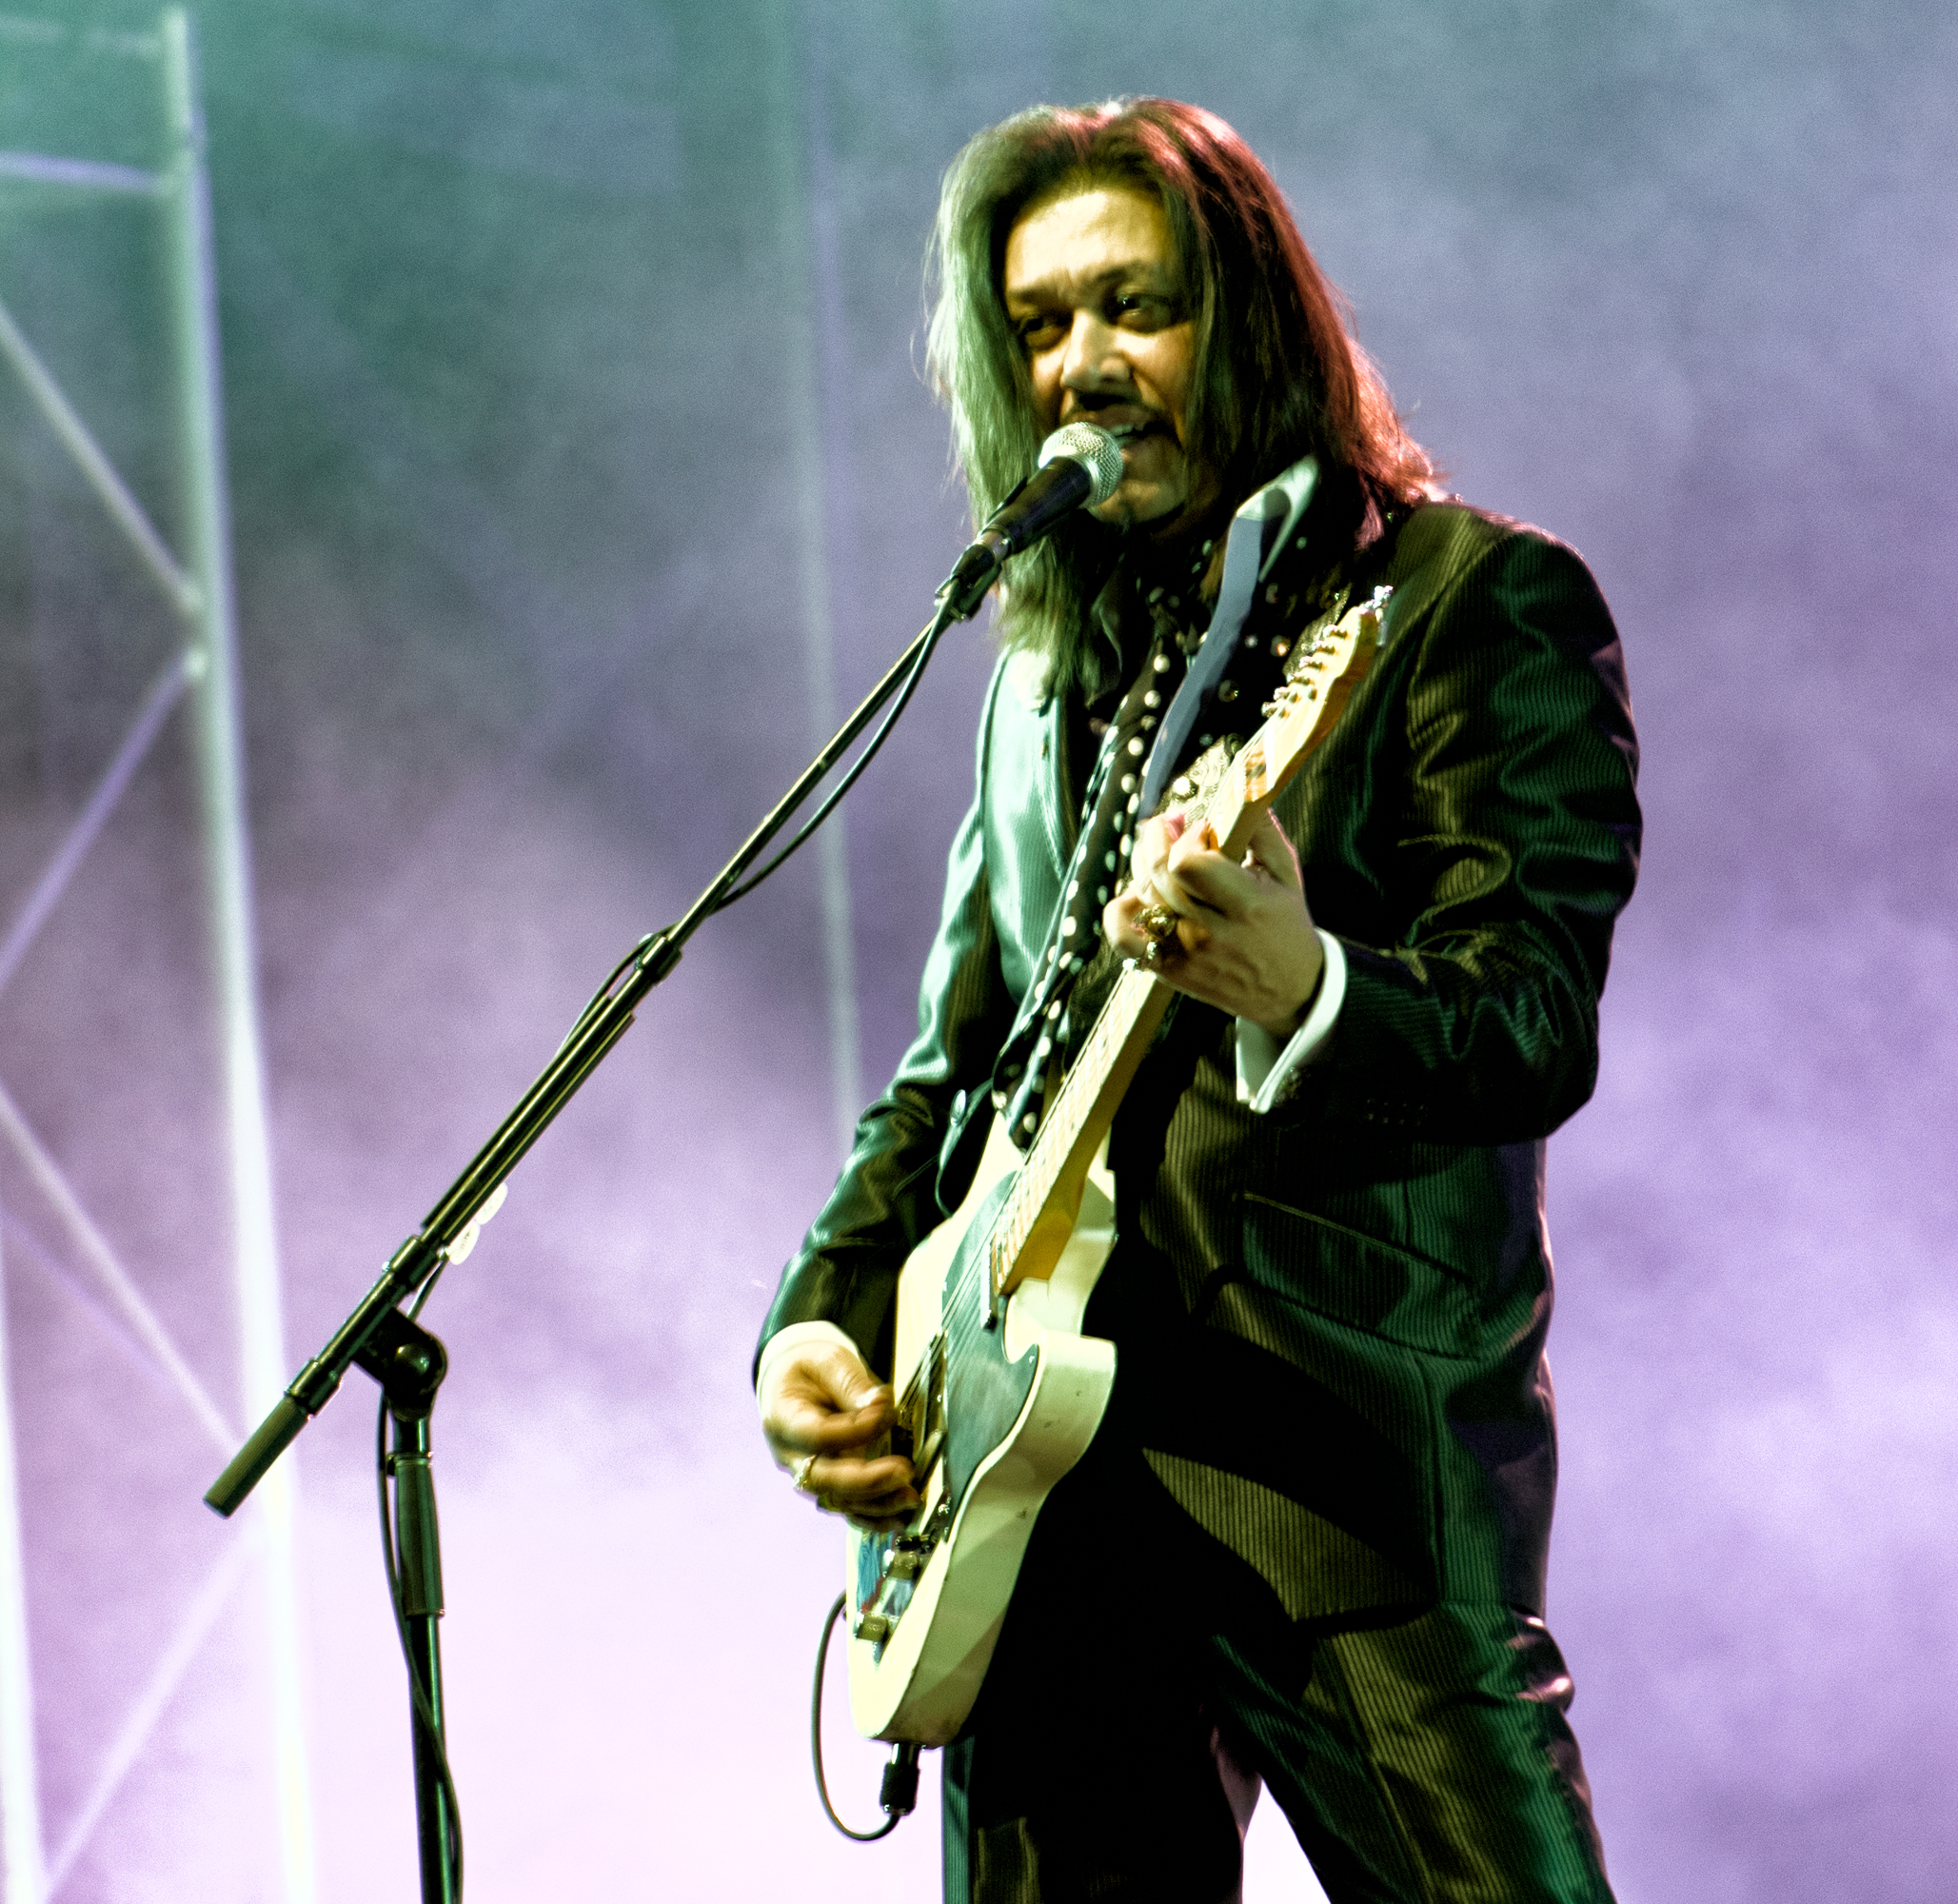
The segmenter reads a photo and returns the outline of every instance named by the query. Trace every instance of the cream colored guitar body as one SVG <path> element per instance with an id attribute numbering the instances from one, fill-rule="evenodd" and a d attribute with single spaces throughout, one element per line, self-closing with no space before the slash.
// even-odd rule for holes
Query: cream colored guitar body
<path id="1" fill-rule="evenodd" d="M 917 1528 L 939 1527 L 925 1552 L 852 1530 L 847 1545 L 850 1692 L 854 1722 L 867 1735 L 939 1746 L 953 1737 L 972 1706 L 992 1656 L 1038 1509 L 1050 1488 L 1081 1458 L 1100 1422 L 1115 1378 L 1114 1344 L 1079 1333 L 1083 1310 L 1114 1244 L 1114 1203 L 1104 1153 L 1090 1166 L 1073 1232 L 1047 1278 L 1023 1281 L 1006 1299 L 997 1328 L 1001 1364 L 1010 1368 L 1037 1351 L 1031 1384 L 1006 1436 L 978 1460 L 956 1503 L 946 1499 L 953 1461 L 940 1458 L 930 1472 Z M 952 1279 L 976 1225 L 993 1210 L 1022 1160 L 996 1122 L 970 1192 L 957 1212 L 917 1248 L 904 1266 L 898 1297 L 895 1388 L 900 1397 L 930 1383 L 934 1345 L 959 1312 Z M 907 1580 L 904 1570 L 914 1557 L 922 1557 L 920 1570 Z"/>
<path id="2" fill-rule="evenodd" d="M 893 1373 L 899 1420 L 892 1443 L 910 1456 L 924 1499 L 900 1534 L 850 1533 L 846 1548 L 850 1689 L 854 1719 L 864 1735 L 934 1746 L 950 1741 L 971 1709 L 993 1654 L 1037 1514 L 1048 1491 L 1082 1456 L 1100 1423 L 1116 1376 L 1114 1344 L 1079 1333 L 1086 1304 L 1114 1245 L 1114 1186 L 1106 1165 L 1107 1132 L 1169 1003 L 1169 988 L 1138 967 L 1119 978 L 1058 1086 L 1051 1083 L 1035 1142 L 1023 1160 L 996 1122 L 971 1189 L 959 1210 L 910 1255 L 900 1279 Z M 1331 729 L 1377 648 L 1385 590 L 1300 638 L 1264 724 L 1233 758 L 1222 781 L 1186 810 L 1231 858 L 1243 853 L 1258 816 Z"/>

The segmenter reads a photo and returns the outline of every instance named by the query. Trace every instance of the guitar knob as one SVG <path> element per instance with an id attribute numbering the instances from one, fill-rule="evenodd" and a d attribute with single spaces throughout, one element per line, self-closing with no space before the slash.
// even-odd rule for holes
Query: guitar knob
<path id="1" fill-rule="evenodd" d="M 859 1616 L 852 1628 L 853 1637 L 874 1644 L 886 1640 L 895 1623 L 885 1616 L 874 1613 L 866 1613 Z"/>

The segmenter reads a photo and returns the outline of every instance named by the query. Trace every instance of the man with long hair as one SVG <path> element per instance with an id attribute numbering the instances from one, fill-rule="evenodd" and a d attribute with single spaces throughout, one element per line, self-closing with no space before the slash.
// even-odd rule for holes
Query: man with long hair
<path id="1" fill-rule="evenodd" d="M 1262 1782 L 1282 1807 L 1332 1899 L 1592 1904 L 1610 1895 L 1568 1709 L 1572 1684 L 1541 1616 L 1554 1468 L 1543 1140 L 1591 1095 L 1611 930 L 1636 875 L 1635 749 L 1617 637 L 1579 558 L 1538 531 L 1444 500 L 1264 168 L 1228 125 L 1191 106 L 1151 99 L 1025 112 L 973 139 L 946 174 L 938 224 L 930 357 L 978 519 L 1008 493 L 1058 425 L 1095 422 L 1122 446 L 1115 493 L 1008 565 L 996 625 L 1004 650 L 979 727 L 978 799 L 955 843 L 914 1043 L 782 1281 L 762 1333 L 757 1393 L 775 1456 L 821 1504 L 874 1528 L 903 1524 L 919 1502 L 908 1460 L 887 1451 L 895 1284 L 906 1254 L 965 1193 L 977 1132 L 997 1121 L 1021 1145 L 1125 962 L 1147 962 L 1181 996 L 1131 1087 L 1110 1139 L 1117 1240 L 1084 1324 L 1117 1346 L 1115 1390 L 1092 1446 L 1041 1509 L 979 1699 L 944 1762 L 946 1897 L 960 1900 L 1225 1900 L 1238 1894 L 1242 1827 Z M 1380 602 L 1381 651 L 1336 727 L 1236 858 L 1189 812 L 1281 684 L 1293 648 L 1360 602 Z"/>

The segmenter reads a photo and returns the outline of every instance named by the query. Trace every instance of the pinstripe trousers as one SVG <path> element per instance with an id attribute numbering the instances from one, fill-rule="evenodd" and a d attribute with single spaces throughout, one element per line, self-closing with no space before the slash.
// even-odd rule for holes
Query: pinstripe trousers
<path id="1" fill-rule="evenodd" d="M 1261 1781 L 1285 1813 L 1332 1904 L 1611 1904 L 1577 1744 L 1565 1718 L 1572 1683 L 1543 1622 L 1506 1606 L 1445 1602 L 1318 1631 L 1288 1621 L 1266 1584 L 1174 1506 L 1134 1446 L 1105 1434 L 1045 1504 L 980 1701 L 943 1766 L 946 1904 L 1220 1904 L 1239 1896 L 1242 1832 Z"/>

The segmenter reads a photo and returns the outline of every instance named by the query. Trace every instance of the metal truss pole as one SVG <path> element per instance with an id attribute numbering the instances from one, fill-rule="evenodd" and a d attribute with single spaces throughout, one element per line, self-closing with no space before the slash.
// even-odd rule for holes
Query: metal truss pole
<path id="1" fill-rule="evenodd" d="M 253 929 L 253 899 L 246 803 L 229 517 L 224 462 L 223 410 L 211 211 L 195 44 L 186 10 L 170 7 L 162 17 L 164 81 L 172 149 L 170 208 L 175 338 L 189 545 L 187 565 L 197 589 L 193 650 L 200 664 L 193 690 L 216 973 L 220 996 L 244 1414 L 253 1419 L 271 1406 L 284 1387 L 286 1372 Z M 271 1665 L 275 1769 L 285 1894 L 288 1904 L 312 1904 L 313 1864 L 300 1676 L 292 1463 L 287 1462 L 260 1492 Z"/>
<path id="2" fill-rule="evenodd" d="M 173 553 L 2 303 L 0 353 L 163 593 L 184 631 L 186 646 L 158 678 L 109 768 L 0 942 L 0 986 L 11 977 L 181 697 L 189 694 L 205 837 L 213 968 L 219 1002 L 244 1413 L 255 1417 L 281 1392 L 285 1360 L 256 975 L 209 194 L 194 40 L 185 10 L 164 10 L 156 36 L 122 36 L 123 50 L 159 64 L 168 148 L 161 171 L 27 152 L 0 152 L 0 174 L 58 188 L 151 199 L 165 217 L 187 553 Z M 300 1684 L 292 1466 L 287 1462 L 259 1491 L 257 1538 L 237 1547 L 206 1583 L 125 1721 L 56 1853 L 46 1854 L 38 1804 L 33 1699 L 4 1312 L 0 1314 L 0 1897 L 10 1904 L 43 1904 L 59 1890 L 219 1615 L 247 1557 L 261 1557 L 270 1664 L 271 1738 L 285 1904 L 313 1904 L 314 1874 Z M 7 1093 L 0 1088 L 0 1134 L 18 1154 L 133 1333 L 219 1446 L 236 1438 Z M 70 43 L 68 30 L 51 26 L 34 35 L 38 44 Z"/>
<path id="3" fill-rule="evenodd" d="M 840 541 L 825 498 L 846 487 L 831 482 L 831 461 L 841 449 L 828 438 L 839 397 L 825 355 L 825 337 L 841 324 L 833 206 L 830 201 L 824 102 L 799 64 L 799 51 L 816 33 L 796 0 L 783 0 L 766 29 L 769 119 L 779 224 L 785 339 L 781 359 L 783 406 L 789 427 L 790 468 L 811 738 L 819 745 L 837 727 L 836 583 L 830 553 Z M 816 837 L 831 1053 L 831 1097 L 839 1157 L 849 1154 L 863 1103 L 854 920 L 843 815 L 838 814 Z"/>

